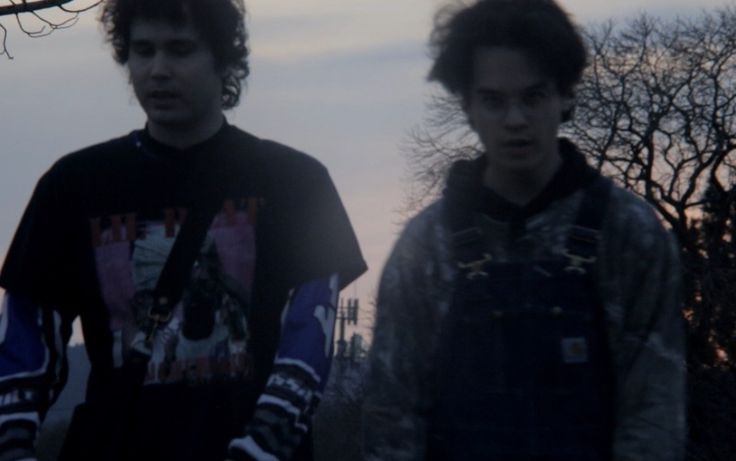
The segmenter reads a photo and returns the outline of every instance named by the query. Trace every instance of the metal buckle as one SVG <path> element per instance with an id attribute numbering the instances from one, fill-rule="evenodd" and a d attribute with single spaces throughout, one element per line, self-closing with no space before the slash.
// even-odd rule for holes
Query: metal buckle
<path id="1" fill-rule="evenodd" d="M 595 257 L 586 258 L 578 255 L 573 254 L 569 252 L 570 251 L 566 249 L 562 251 L 562 255 L 569 259 L 569 265 L 564 268 L 565 272 L 572 273 L 572 272 L 584 275 L 588 272 L 583 266 L 582 268 L 583 264 L 589 264 L 593 263 L 598 259 Z"/>
<path id="2" fill-rule="evenodd" d="M 160 325 L 161 324 L 166 323 L 171 320 L 172 316 L 172 312 L 168 312 L 164 315 L 153 312 L 154 307 L 150 307 L 148 314 L 148 318 L 152 320 L 156 324 Z"/>
<path id="3" fill-rule="evenodd" d="M 169 298 L 165 296 L 161 296 L 149 307 L 148 314 L 148 318 L 155 322 L 159 324 L 168 322 L 172 317 L 172 309 L 168 308 L 165 315 L 160 314 L 153 312 L 156 306 L 156 302 L 159 306 L 167 306 L 169 302 Z"/>
<path id="4" fill-rule="evenodd" d="M 153 322 L 146 337 L 146 343 L 152 341 L 154 335 L 159 326 L 168 322 L 171 320 L 173 314 L 171 308 L 164 314 L 154 312 L 155 306 L 151 306 L 148 311 L 147 317 Z M 158 299 L 159 305 L 164 305 L 168 303 L 168 299 L 164 297 Z"/>
<path id="5" fill-rule="evenodd" d="M 473 261 L 466 263 L 460 262 L 456 263 L 461 270 L 469 269 L 469 271 L 466 275 L 466 279 L 473 280 L 483 277 L 483 278 L 488 277 L 488 273 L 483 270 L 483 266 L 492 260 L 491 254 L 484 253 L 483 258 L 478 260 Z"/>

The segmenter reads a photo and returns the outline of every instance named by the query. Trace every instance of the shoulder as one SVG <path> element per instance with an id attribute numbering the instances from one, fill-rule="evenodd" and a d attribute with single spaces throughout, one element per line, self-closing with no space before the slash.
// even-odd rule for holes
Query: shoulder
<path id="1" fill-rule="evenodd" d="M 272 140 L 260 138 L 233 126 L 232 134 L 236 142 L 242 142 L 243 144 L 256 142 L 257 146 L 258 159 L 266 166 L 274 169 L 282 174 L 315 175 L 327 175 L 327 170 L 324 165 L 312 156 L 294 148 Z"/>
<path id="2" fill-rule="evenodd" d="M 401 233 L 398 242 L 412 242 L 416 243 L 424 241 L 433 240 L 440 237 L 444 237 L 447 233 L 445 221 L 443 218 L 445 203 L 444 199 L 439 199 L 426 207 L 413 217 L 408 220 Z"/>
<path id="3" fill-rule="evenodd" d="M 289 146 L 264 138 L 261 142 L 264 153 L 270 157 L 276 162 L 280 163 L 286 166 L 298 167 L 324 171 L 326 168 L 316 159 L 310 155 Z"/>
<path id="4" fill-rule="evenodd" d="M 45 175 L 55 178 L 76 174 L 88 174 L 98 168 L 110 167 L 114 165 L 117 159 L 129 154 L 135 145 L 131 133 L 83 148 L 60 157 L 51 167 Z"/>
<path id="5" fill-rule="evenodd" d="M 428 268 L 447 260 L 449 252 L 449 232 L 444 219 L 444 199 L 440 199 L 426 207 L 415 216 L 408 220 L 400 234 L 389 257 L 388 265 L 408 267 L 420 266 Z"/>
<path id="6" fill-rule="evenodd" d="M 603 231 L 608 234 L 614 239 L 638 248 L 643 249 L 659 246 L 664 238 L 665 244 L 669 235 L 652 206 L 633 193 L 615 185 L 612 188 Z"/>
<path id="7" fill-rule="evenodd" d="M 91 145 L 73 152 L 65 155 L 59 159 L 55 165 L 58 168 L 71 167 L 82 164 L 108 161 L 116 156 L 129 153 L 135 146 L 132 132 L 106 141 Z"/>
<path id="8" fill-rule="evenodd" d="M 105 171 L 118 172 L 117 168 L 121 158 L 130 157 L 130 151 L 135 147 L 130 134 L 98 143 L 64 155 L 55 161 L 41 177 L 36 188 L 38 193 L 48 192 L 54 194 L 61 191 L 68 192 L 70 187 L 85 182 Z"/>
<path id="9" fill-rule="evenodd" d="M 615 186 L 611 191 L 608 209 L 603 223 L 601 237 L 601 247 L 606 269 L 612 279 L 629 280 L 630 283 L 642 283 L 644 275 L 662 270 L 666 267 L 670 270 L 675 270 L 679 265 L 679 251 L 673 234 L 665 228 L 655 210 L 641 198 L 631 192 Z"/>

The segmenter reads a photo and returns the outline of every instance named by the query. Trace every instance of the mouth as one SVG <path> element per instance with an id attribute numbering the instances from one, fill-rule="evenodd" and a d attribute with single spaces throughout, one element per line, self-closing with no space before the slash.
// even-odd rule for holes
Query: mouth
<path id="1" fill-rule="evenodd" d="M 510 148 L 527 148 L 531 146 L 532 146 L 532 142 L 530 140 L 526 139 L 512 139 L 514 140 L 510 140 L 503 143 L 504 146 Z"/>
<path id="2" fill-rule="evenodd" d="M 533 154 L 535 150 L 534 144 L 531 140 L 527 139 L 514 139 L 506 141 L 502 144 L 504 150 L 512 157 L 517 158 L 525 158 Z"/>
<path id="3" fill-rule="evenodd" d="M 180 96 L 175 92 L 167 90 L 152 90 L 147 93 L 148 98 L 154 101 L 170 101 L 178 98 Z"/>

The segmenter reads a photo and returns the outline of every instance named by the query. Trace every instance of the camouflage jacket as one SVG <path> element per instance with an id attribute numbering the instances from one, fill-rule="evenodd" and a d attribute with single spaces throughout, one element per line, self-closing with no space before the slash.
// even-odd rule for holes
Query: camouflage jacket
<path id="1" fill-rule="evenodd" d="M 598 251 L 598 288 L 605 312 L 609 345 L 615 373 L 616 415 L 612 452 L 614 461 L 674 461 L 683 459 L 685 434 L 685 370 L 684 323 L 680 308 L 680 269 L 677 249 L 673 240 L 648 205 L 627 191 L 614 186 L 602 226 Z M 377 305 L 377 314 L 364 409 L 364 453 L 367 460 L 424 460 L 428 419 L 433 403 L 433 373 L 449 371 L 434 369 L 440 325 L 450 305 L 456 271 L 443 209 L 448 203 L 446 196 L 427 208 L 409 222 L 395 246 L 382 274 Z M 523 208 L 515 207 L 486 189 L 480 190 L 480 179 L 466 178 L 482 168 L 472 162 L 456 165 L 450 175 L 449 188 L 464 181 L 478 184 L 473 194 L 487 195 L 481 201 L 483 229 L 491 244 L 493 258 L 497 261 L 518 262 L 556 255 L 563 251 L 568 231 L 576 217 L 585 182 L 596 174 L 571 144 L 561 143 L 564 165 L 536 201 Z M 466 170 L 465 178 L 457 170 Z"/>

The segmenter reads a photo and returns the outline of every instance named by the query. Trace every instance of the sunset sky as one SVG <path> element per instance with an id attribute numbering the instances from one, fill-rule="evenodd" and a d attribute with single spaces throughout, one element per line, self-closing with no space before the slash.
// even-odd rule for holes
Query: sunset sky
<path id="1" fill-rule="evenodd" d="M 396 209 L 401 206 L 406 166 L 399 147 L 409 129 L 421 122 L 424 102 L 435 88 L 424 80 L 430 64 L 425 47 L 435 9 L 446 2 L 437 0 L 247 0 L 252 73 L 240 106 L 226 115 L 232 123 L 259 136 L 285 143 L 313 155 L 328 167 L 350 215 L 371 270 L 344 294 L 359 296 L 365 306 L 374 295 L 379 274 L 399 229 Z M 97 11 L 90 11 L 73 27 L 36 40 L 23 35 L 12 16 L 0 18 L 0 23 L 8 29 L 7 46 L 15 60 L 0 56 L 0 150 L 0 262 L 4 256 L 22 212 L 39 176 L 60 156 L 87 145 L 112 138 L 143 126 L 144 118 L 127 83 L 125 71 L 114 63 L 95 21 Z M 664 17 L 696 15 L 700 10 L 732 3 L 724 0 L 560 0 L 581 26 L 630 17 L 641 11 Z M 37 29 L 41 25 L 27 16 L 26 28 Z M 72 6 L 83 6 L 92 2 L 77 0 Z M 0 0 L 1 7 L 10 1 Z"/>

